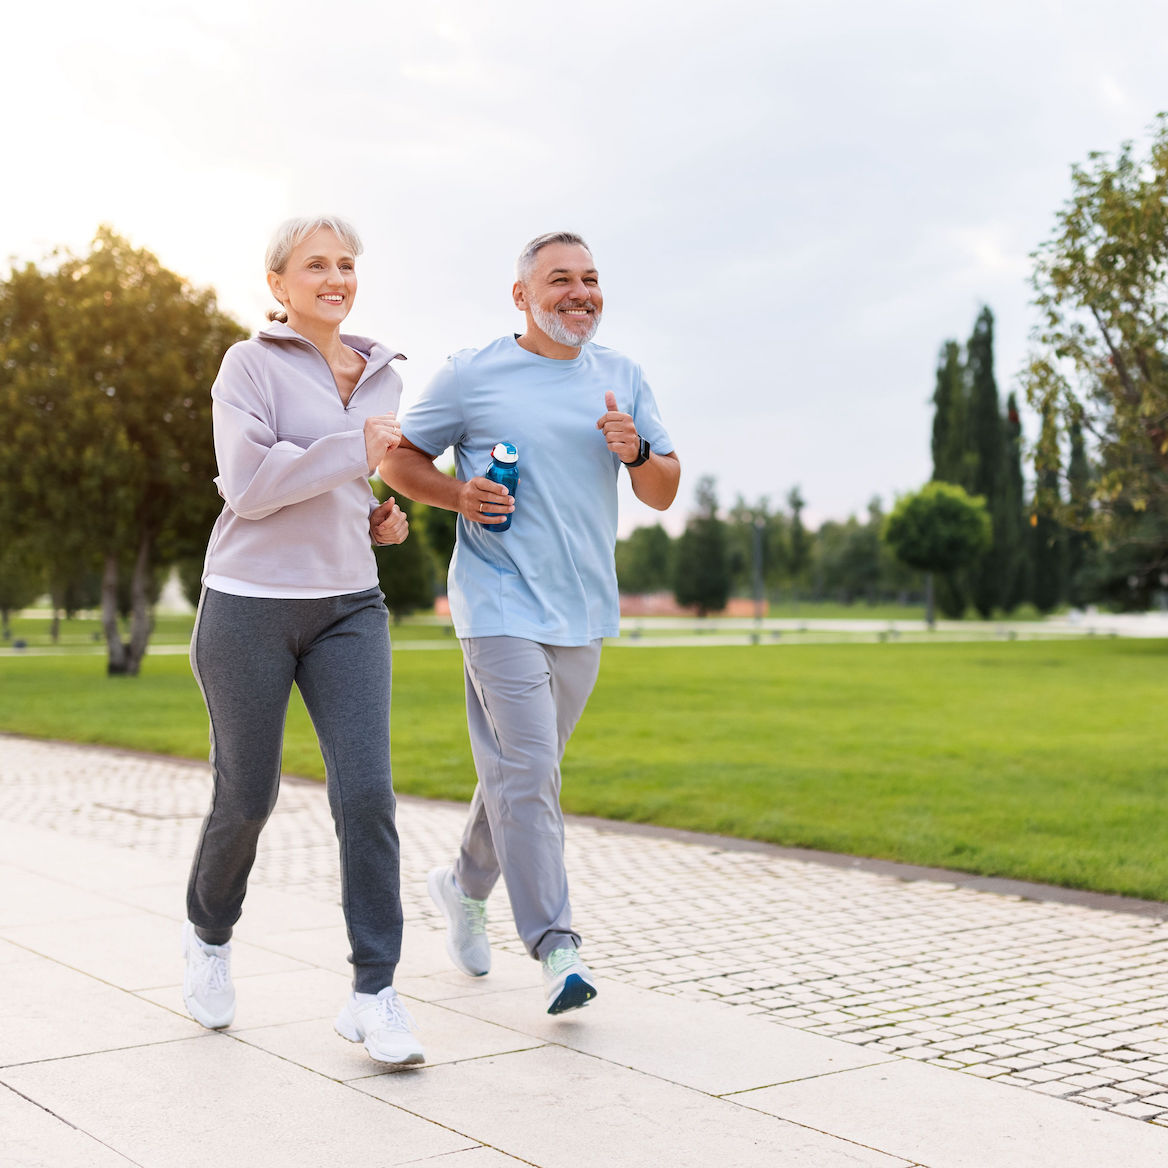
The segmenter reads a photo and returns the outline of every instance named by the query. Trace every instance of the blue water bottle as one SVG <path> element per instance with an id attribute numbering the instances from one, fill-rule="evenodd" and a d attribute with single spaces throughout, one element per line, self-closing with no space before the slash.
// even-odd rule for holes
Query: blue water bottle
<path id="1" fill-rule="evenodd" d="M 504 486 L 512 497 L 516 497 L 519 480 L 517 448 L 512 444 L 500 441 L 493 447 L 491 464 L 484 473 L 484 477 Z M 483 524 L 483 530 L 490 532 L 503 532 L 509 528 L 514 514 L 509 512 L 501 523 L 495 524 Z"/>

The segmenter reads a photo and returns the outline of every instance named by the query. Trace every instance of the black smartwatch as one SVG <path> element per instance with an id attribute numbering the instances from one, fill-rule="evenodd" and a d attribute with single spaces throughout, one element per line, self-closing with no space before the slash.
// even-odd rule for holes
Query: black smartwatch
<path id="1" fill-rule="evenodd" d="M 638 456 L 633 461 L 625 462 L 622 459 L 622 464 L 630 468 L 635 468 L 645 463 L 650 457 L 651 449 L 649 441 L 642 436 L 639 436 L 639 445 Z"/>

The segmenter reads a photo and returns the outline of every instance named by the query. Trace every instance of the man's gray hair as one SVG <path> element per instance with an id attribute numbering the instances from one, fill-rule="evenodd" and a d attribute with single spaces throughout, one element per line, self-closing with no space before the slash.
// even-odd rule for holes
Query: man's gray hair
<path id="1" fill-rule="evenodd" d="M 572 232 L 561 231 L 542 234 L 531 240 L 522 250 L 517 260 L 516 267 L 517 280 L 521 283 L 526 283 L 535 267 L 536 256 L 541 249 L 551 244 L 562 244 L 583 246 L 591 255 L 591 249 L 580 235 Z"/>
<path id="2" fill-rule="evenodd" d="M 265 257 L 266 270 L 280 274 L 284 272 L 291 254 L 295 247 L 320 229 L 331 229 L 356 258 L 364 250 L 356 230 L 345 220 L 337 216 L 323 215 L 322 216 L 289 218 L 278 226 L 271 239 Z"/>

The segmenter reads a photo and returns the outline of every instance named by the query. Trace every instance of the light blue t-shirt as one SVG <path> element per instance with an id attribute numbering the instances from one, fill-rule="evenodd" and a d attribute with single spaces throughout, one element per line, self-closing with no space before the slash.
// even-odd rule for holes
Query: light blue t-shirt
<path id="1" fill-rule="evenodd" d="M 613 390 L 619 410 L 630 414 L 655 453 L 669 453 L 673 448 L 640 367 L 619 353 L 588 342 L 573 360 L 556 360 L 529 353 L 510 335 L 477 350 L 463 350 L 450 357 L 403 419 L 403 434 L 415 445 L 434 457 L 453 446 L 458 479 L 467 480 L 486 472 L 494 444 L 508 441 L 518 447 L 520 479 L 511 529 L 499 534 L 459 516 L 456 548 L 451 561 L 448 586 L 451 614 L 458 637 L 507 635 L 555 645 L 581 645 L 619 633 L 619 605 L 613 552 L 617 528 L 617 486 L 621 463 L 609 450 L 595 422 L 606 412 L 605 391 Z"/>

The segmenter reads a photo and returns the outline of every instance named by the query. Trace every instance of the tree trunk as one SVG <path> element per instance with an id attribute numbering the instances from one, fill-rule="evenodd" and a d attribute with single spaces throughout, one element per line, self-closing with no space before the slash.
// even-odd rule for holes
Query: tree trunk
<path id="1" fill-rule="evenodd" d="M 147 531 L 142 532 L 131 583 L 131 633 L 125 673 L 137 677 L 152 630 L 152 615 L 150 603 L 151 565 L 152 539 Z"/>
<path id="2" fill-rule="evenodd" d="M 930 571 L 925 574 L 926 621 L 929 629 L 934 630 L 935 624 L 934 573 Z"/>
<path id="3" fill-rule="evenodd" d="M 53 587 L 50 591 L 50 597 L 52 612 L 50 627 L 50 635 L 51 643 L 55 645 L 58 643 L 60 624 L 60 612 L 63 605 L 63 589 Z"/>
<path id="4" fill-rule="evenodd" d="M 102 623 L 107 645 L 107 675 L 125 674 L 126 670 L 127 647 L 122 641 L 118 624 L 117 599 L 118 569 L 116 552 L 108 552 L 105 559 L 102 581 Z"/>

